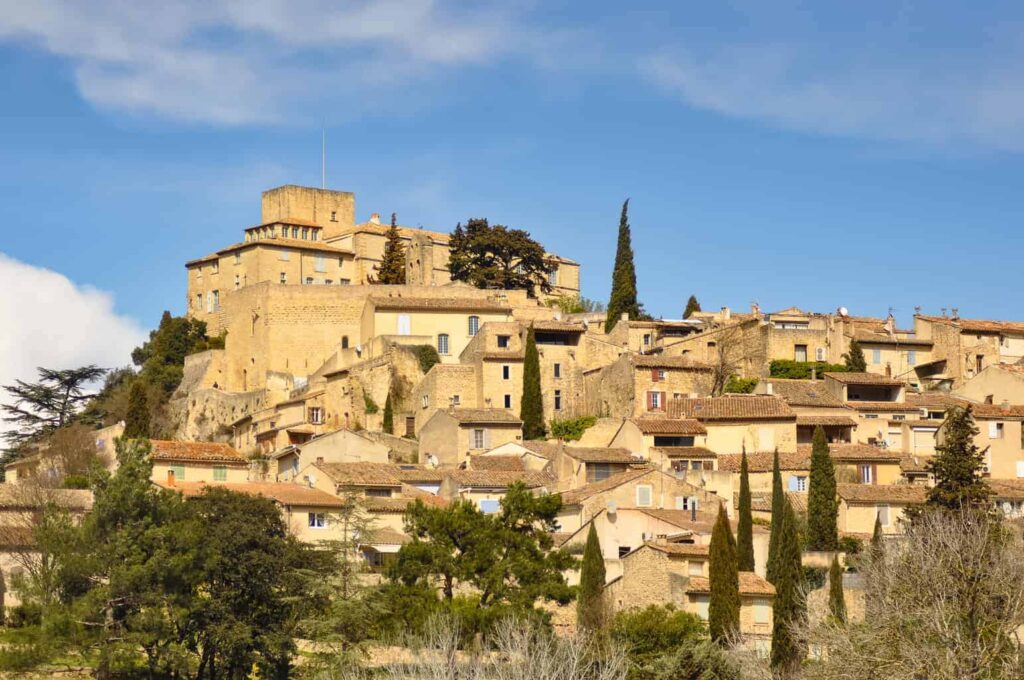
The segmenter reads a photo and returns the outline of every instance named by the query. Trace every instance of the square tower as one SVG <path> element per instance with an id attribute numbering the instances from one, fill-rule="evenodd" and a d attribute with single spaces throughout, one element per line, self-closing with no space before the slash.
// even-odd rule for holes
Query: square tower
<path id="1" fill-rule="evenodd" d="M 292 219 L 305 221 L 323 227 L 323 239 L 329 240 L 355 225 L 355 197 L 353 193 L 292 185 L 286 185 L 262 192 L 262 224 Z"/>

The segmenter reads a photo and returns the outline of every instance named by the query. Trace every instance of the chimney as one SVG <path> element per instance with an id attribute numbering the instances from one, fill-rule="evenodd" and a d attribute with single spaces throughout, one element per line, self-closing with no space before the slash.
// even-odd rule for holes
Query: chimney
<path id="1" fill-rule="evenodd" d="M 947 312 L 947 308 L 943 307 L 941 309 L 941 314 L 943 318 L 948 318 Z"/>
<path id="2" fill-rule="evenodd" d="M 722 321 L 729 321 L 731 317 L 731 309 L 727 306 L 722 306 L 721 309 L 721 317 Z"/>
<path id="3" fill-rule="evenodd" d="M 920 316 L 921 314 L 921 310 L 922 310 L 921 306 L 915 306 L 914 308 L 915 312 L 915 316 Z"/>
<path id="4" fill-rule="evenodd" d="M 952 308 L 952 319 L 955 320 L 959 320 L 959 317 L 958 308 Z"/>
<path id="5" fill-rule="evenodd" d="M 370 218 L 370 222 L 374 224 L 380 224 L 380 214 L 375 212 L 376 213 L 372 213 Z"/>
<path id="6" fill-rule="evenodd" d="M 175 486 L 175 475 L 173 470 L 169 469 L 167 473 L 167 486 L 171 487 Z"/>
<path id="7" fill-rule="evenodd" d="M 765 394 L 770 396 L 773 395 L 773 385 L 770 381 L 765 384 Z M 812 370 L 812 377 L 813 375 L 813 368 Z"/>

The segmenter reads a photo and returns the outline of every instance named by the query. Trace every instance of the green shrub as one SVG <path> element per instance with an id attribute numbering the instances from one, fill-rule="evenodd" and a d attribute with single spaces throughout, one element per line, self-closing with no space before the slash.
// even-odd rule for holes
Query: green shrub
<path id="1" fill-rule="evenodd" d="M 851 536 L 842 536 L 839 540 L 838 547 L 839 551 L 844 552 L 849 555 L 855 555 L 861 553 L 863 549 L 863 541 L 857 537 Z"/>
<path id="2" fill-rule="evenodd" d="M 38 605 L 31 603 L 24 603 L 10 609 L 7 616 L 7 626 L 14 628 L 20 628 L 28 626 L 35 626 L 40 624 L 42 619 L 42 608 Z"/>
<path id="3" fill-rule="evenodd" d="M 824 362 L 799 362 L 791 360 L 772 360 L 770 364 L 770 377 L 785 379 L 811 379 L 812 369 L 820 380 L 825 372 L 847 372 L 846 364 L 831 364 Z"/>
<path id="4" fill-rule="evenodd" d="M 817 590 L 825 585 L 828 569 L 817 567 L 809 567 L 803 566 L 804 580 L 809 590 Z"/>
<path id="5" fill-rule="evenodd" d="M 706 639 L 707 629 L 705 623 L 696 615 L 675 609 L 671 604 L 666 606 L 652 605 L 642 609 L 632 609 L 618 613 L 611 622 L 610 632 L 612 640 L 622 645 L 634 664 L 645 666 L 660 656 L 671 653 L 687 644 Z"/>
<path id="6" fill-rule="evenodd" d="M 379 407 L 369 394 L 364 393 L 364 400 L 365 412 L 368 414 L 375 414 L 379 411 Z"/>
<path id="7" fill-rule="evenodd" d="M 744 378 L 735 375 L 730 376 L 723 389 L 724 393 L 752 394 L 759 381 L 758 378 Z"/>
<path id="8" fill-rule="evenodd" d="M 576 441 L 580 440 L 584 432 L 595 424 L 597 420 L 595 416 L 581 416 L 576 418 L 562 419 L 555 419 L 550 422 L 550 436 L 566 441 Z"/>
<path id="9" fill-rule="evenodd" d="M 440 363 L 440 357 L 435 347 L 431 345 L 417 345 L 410 348 L 418 360 L 421 370 L 425 375 L 435 364 Z"/>
<path id="10" fill-rule="evenodd" d="M 82 474 L 69 474 L 64 477 L 63 484 L 63 488 L 70 489 L 89 489 L 90 485 L 88 477 Z"/>

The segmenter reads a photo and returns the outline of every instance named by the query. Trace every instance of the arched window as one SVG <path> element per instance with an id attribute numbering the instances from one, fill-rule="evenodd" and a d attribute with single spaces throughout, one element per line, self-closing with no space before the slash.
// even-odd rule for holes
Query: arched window
<path id="1" fill-rule="evenodd" d="M 447 334 L 443 333 L 438 335 L 437 340 L 437 350 L 440 355 L 447 355 L 449 352 L 449 335 Z"/>
<path id="2" fill-rule="evenodd" d="M 342 336 L 341 343 L 342 350 L 343 349 L 347 349 L 349 346 L 349 340 L 348 336 Z"/>
<path id="3" fill-rule="evenodd" d="M 478 333 L 479 327 L 479 317 L 474 315 L 468 318 L 468 332 L 470 336 L 474 336 Z"/>

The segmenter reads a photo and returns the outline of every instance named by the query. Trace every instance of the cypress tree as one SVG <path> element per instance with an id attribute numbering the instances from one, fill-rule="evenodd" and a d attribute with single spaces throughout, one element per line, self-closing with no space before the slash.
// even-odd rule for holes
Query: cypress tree
<path id="1" fill-rule="evenodd" d="M 520 410 L 520 418 L 523 422 L 523 433 L 524 439 L 530 440 L 543 438 L 545 434 L 540 376 L 539 357 L 535 339 L 535 332 L 532 324 L 528 331 L 525 351 L 523 373 L 523 387 Z"/>
<path id="2" fill-rule="evenodd" d="M 607 310 L 605 333 L 612 331 L 623 312 L 631 319 L 642 317 L 642 311 L 637 299 L 637 288 L 633 249 L 631 243 L 631 231 L 628 219 L 628 210 L 629 198 L 623 204 L 619 226 L 617 248 L 613 272 L 611 292 Z"/>
<path id="3" fill-rule="evenodd" d="M 744 449 L 742 453 L 741 462 L 739 500 L 737 538 L 738 566 L 739 571 L 746 571 L 753 572 L 755 568 L 755 562 L 753 540 L 752 502 L 749 481 L 747 456 Z"/>
<path id="4" fill-rule="evenodd" d="M 935 476 L 935 485 L 928 490 L 927 505 L 952 510 L 959 510 L 964 508 L 979 509 L 987 504 L 991 491 L 982 476 L 984 465 L 984 455 L 975 443 L 978 430 L 974 423 L 971 407 L 965 408 L 955 407 L 949 410 L 941 429 L 942 441 L 935 448 L 936 454 L 927 464 L 927 469 Z"/>
<path id="5" fill-rule="evenodd" d="M 375 283 L 384 284 L 406 284 L 406 260 L 404 248 L 396 220 L 396 214 L 392 213 L 390 226 L 387 233 L 383 256 Z"/>
<path id="6" fill-rule="evenodd" d="M 700 304 L 695 295 L 691 295 L 688 300 L 684 311 L 683 318 L 688 320 L 692 315 L 693 313 L 702 311 Z"/>
<path id="7" fill-rule="evenodd" d="M 739 593 L 739 574 L 735 543 L 724 507 L 720 506 L 718 514 L 712 533 L 709 552 L 710 598 L 708 613 L 709 632 L 712 640 L 724 645 L 739 629 L 740 598 Z"/>
<path id="8" fill-rule="evenodd" d="M 605 566 L 595 526 L 592 521 L 582 559 L 577 599 L 577 622 L 580 629 L 594 633 L 602 630 L 605 624 L 606 610 L 604 598 Z"/>
<path id="9" fill-rule="evenodd" d="M 776 580 L 775 576 L 777 568 L 777 555 L 783 515 L 783 506 L 785 499 L 782 482 L 778 449 L 774 451 L 773 466 L 771 521 L 768 557 L 766 568 L 768 581 L 775 584 Z"/>
<path id="10" fill-rule="evenodd" d="M 838 560 L 838 555 L 835 555 L 829 573 L 829 606 L 830 614 L 833 620 L 838 623 L 845 623 L 847 615 L 843 587 L 843 573 Z"/>
<path id="11" fill-rule="evenodd" d="M 800 664 L 804 653 L 794 627 L 802 623 L 806 615 L 802 592 L 803 588 L 803 577 L 799 539 L 797 533 L 797 519 L 788 499 L 784 504 L 778 550 L 778 560 L 775 601 L 773 607 L 773 620 L 771 664 L 782 677 L 791 677 Z"/>
<path id="12" fill-rule="evenodd" d="M 389 434 L 393 434 L 394 426 L 394 418 L 392 396 L 390 390 L 387 395 L 383 415 L 383 424 L 382 424 L 384 432 Z"/>
<path id="13" fill-rule="evenodd" d="M 808 498 L 807 529 L 807 545 L 809 550 L 824 551 L 835 550 L 838 546 L 837 523 L 837 504 L 835 472 L 824 430 L 821 426 L 816 426 L 813 436 Z"/>
<path id="14" fill-rule="evenodd" d="M 136 379 L 132 384 L 129 393 L 128 407 L 125 419 L 125 428 L 122 436 L 127 439 L 142 439 L 150 437 L 150 414 L 146 390 L 141 380 Z"/>
<path id="15" fill-rule="evenodd" d="M 870 547 L 872 559 L 878 559 L 882 557 L 884 552 L 884 534 L 880 518 L 880 514 L 876 513 L 876 518 Z"/>
<path id="16" fill-rule="evenodd" d="M 848 353 L 843 355 L 847 371 L 856 372 L 866 372 L 867 368 L 866 360 L 860 344 L 856 339 L 852 339 L 850 343 Z"/>

